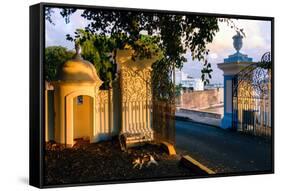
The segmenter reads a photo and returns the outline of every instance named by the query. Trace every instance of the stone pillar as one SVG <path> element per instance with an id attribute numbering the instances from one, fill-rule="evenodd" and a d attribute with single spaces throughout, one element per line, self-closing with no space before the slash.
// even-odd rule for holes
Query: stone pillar
<path id="1" fill-rule="evenodd" d="M 224 115 L 221 123 L 221 127 L 224 128 L 231 128 L 232 126 L 232 91 L 233 79 L 234 75 L 224 75 Z"/>
<path id="2" fill-rule="evenodd" d="M 224 114 L 223 118 L 221 122 L 221 128 L 226 129 L 232 128 L 232 114 L 233 108 L 232 110 L 233 97 L 232 93 L 233 89 L 233 80 L 234 76 L 238 73 L 244 68 L 252 64 L 253 64 L 252 59 L 253 58 L 249 58 L 246 54 L 243 54 L 239 52 L 242 47 L 243 43 L 242 41 L 243 37 L 239 32 L 237 34 L 233 36 L 233 45 L 237 52 L 225 59 L 223 63 L 218 64 L 218 68 L 222 70 L 224 74 Z"/>
<path id="3" fill-rule="evenodd" d="M 234 76 L 238 73 L 244 68 L 253 63 L 251 62 L 242 62 L 244 63 L 238 62 L 232 62 L 230 63 L 224 63 L 218 64 L 218 66 L 224 73 L 224 115 L 221 123 L 221 127 L 225 129 L 233 128 L 232 127 L 232 102 L 233 80 Z"/>
<path id="4" fill-rule="evenodd" d="M 153 140 L 153 133 L 151 119 L 151 109 L 150 107 L 152 99 L 151 86 L 151 65 L 157 60 L 157 56 L 150 59 L 140 59 L 132 60 L 133 50 L 129 48 L 125 50 L 118 50 L 117 52 L 116 59 L 118 67 L 118 73 L 120 85 L 121 106 L 122 110 L 121 115 L 121 134 L 137 134 L 144 135 L 146 141 Z"/>

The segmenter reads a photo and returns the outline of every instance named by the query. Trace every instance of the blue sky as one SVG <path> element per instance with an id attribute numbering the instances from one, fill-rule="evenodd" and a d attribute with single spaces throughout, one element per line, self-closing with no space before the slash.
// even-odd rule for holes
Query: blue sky
<path id="1" fill-rule="evenodd" d="M 259 61 L 264 52 L 270 51 L 271 45 L 271 25 L 270 21 L 246 20 L 242 19 L 236 20 L 236 19 L 232 21 L 234 21 L 239 28 L 243 28 L 246 36 L 243 40 L 243 46 L 240 52 L 246 54 L 250 57 L 252 57 L 254 61 Z M 79 10 L 70 17 L 70 23 L 66 24 L 64 20 L 59 13 L 59 9 L 54 9 L 54 12 L 52 16 L 52 19 L 55 24 L 53 25 L 46 21 L 46 46 L 51 46 L 58 45 L 66 47 L 70 50 L 74 49 L 74 44 L 71 42 L 66 40 L 65 35 L 68 34 L 73 34 L 75 30 L 79 28 L 84 28 L 90 22 L 80 16 L 83 10 Z M 234 30 L 229 27 L 226 23 L 219 23 L 220 31 L 216 35 L 213 42 L 207 46 L 210 50 L 210 52 L 208 59 L 212 66 L 213 71 L 211 83 L 223 83 L 223 75 L 222 71 L 217 68 L 217 63 L 222 63 L 224 58 L 226 58 L 231 54 L 235 53 L 232 43 L 232 36 L 236 34 Z M 183 71 L 196 78 L 200 78 L 201 74 L 202 65 L 196 60 L 192 60 L 189 53 L 187 53 L 188 62 L 184 64 Z"/>

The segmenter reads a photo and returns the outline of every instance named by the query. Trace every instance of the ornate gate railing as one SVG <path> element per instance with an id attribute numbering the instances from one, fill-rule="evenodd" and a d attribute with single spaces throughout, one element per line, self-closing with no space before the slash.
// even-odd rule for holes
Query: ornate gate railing
<path id="1" fill-rule="evenodd" d="M 242 70 L 234 77 L 233 82 L 233 111 L 233 115 L 232 119 L 233 123 L 233 128 L 239 131 L 254 134 L 254 135 L 271 136 L 271 56 L 270 52 L 266 52 L 262 57 L 261 61 L 250 65 Z"/>

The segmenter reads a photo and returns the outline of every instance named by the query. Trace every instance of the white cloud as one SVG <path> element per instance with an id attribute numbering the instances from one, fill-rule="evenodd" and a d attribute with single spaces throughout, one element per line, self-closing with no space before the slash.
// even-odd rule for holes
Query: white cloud
<path id="1" fill-rule="evenodd" d="M 254 59 L 254 61 L 258 61 L 264 53 L 270 50 L 271 46 L 271 29 L 269 21 L 245 20 L 240 19 L 238 20 L 233 20 L 236 24 L 238 28 L 242 28 L 246 34 L 246 36 L 243 40 L 243 46 L 241 51 Z M 211 83 L 223 83 L 223 74 L 221 70 L 217 68 L 217 63 L 222 63 L 225 57 L 226 58 L 237 51 L 233 47 L 233 41 L 232 37 L 236 34 L 235 30 L 233 29 L 225 23 L 219 23 L 220 31 L 216 35 L 212 43 L 206 46 L 210 49 L 210 53 L 208 59 L 210 63 L 211 61 L 213 71 Z M 189 62 L 189 64 L 185 64 L 183 70 L 198 79 L 201 75 L 200 71 L 203 66 L 194 61 Z"/>
<path id="2" fill-rule="evenodd" d="M 271 45 L 271 39 L 270 22 L 268 21 L 248 20 L 242 19 L 237 20 L 233 20 L 237 27 L 243 29 L 246 35 L 243 39 L 243 46 L 241 52 L 248 54 L 250 52 L 255 52 L 259 55 L 251 55 L 254 59 L 258 59 L 262 54 L 270 49 Z M 207 46 L 211 50 L 210 54 L 217 54 L 219 59 L 223 62 L 223 59 L 229 55 L 234 53 L 235 51 L 233 47 L 233 42 L 232 38 L 236 33 L 234 29 L 233 29 L 224 22 L 220 22 L 219 25 L 220 31 L 216 35 L 213 42 Z"/>
<path id="3" fill-rule="evenodd" d="M 211 53 L 210 56 L 210 58 L 215 60 L 215 59 L 219 58 L 218 57 L 217 53 Z"/>

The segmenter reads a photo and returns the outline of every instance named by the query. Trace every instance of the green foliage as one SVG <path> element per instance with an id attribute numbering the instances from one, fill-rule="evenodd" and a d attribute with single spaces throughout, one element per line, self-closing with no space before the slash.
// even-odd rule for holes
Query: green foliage
<path id="1" fill-rule="evenodd" d="M 161 57 L 163 53 L 161 49 L 157 45 L 158 40 L 159 42 L 159 37 L 156 36 L 140 35 L 140 38 L 138 39 L 131 45 L 134 50 L 136 50 L 132 56 L 133 61 L 134 60 L 137 58 L 143 59 L 148 58 L 148 59 L 154 57 L 152 56 L 157 56 Z"/>
<path id="2" fill-rule="evenodd" d="M 75 32 L 76 36 L 75 37 L 75 41 L 80 44 L 81 44 L 82 50 L 82 56 L 84 59 L 89 61 L 94 64 L 95 67 L 99 76 L 103 82 L 102 89 L 107 89 L 111 86 L 110 84 L 113 79 L 114 79 L 116 70 L 112 58 L 112 54 L 113 48 L 115 44 L 114 40 L 105 36 L 91 34 L 86 31 L 80 29 Z"/>
<path id="3" fill-rule="evenodd" d="M 116 38 L 100 34 L 93 34 L 86 30 L 76 29 L 74 38 L 67 34 L 66 36 L 67 40 L 74 41 L 72 42 L 79 43 L 82 47 L 82 54 L 83 58 L 93 63 L 97 71 L 99 76 L 104 82 L 102 86 L 103 89 L 107 89 L 111 86 L 110 82 L 114 79 L 116 71 L 115 56 L 117 48 L 124 48 L 125 44 L 122 46 L 119 44 L 122 42 L 121 37 Z M 138 49 L 132 57 L 133 60 L 137 58 L 150 58 L 154 55 L 160 55 L 161 53 L 160 49 L 155 43 L 156 37 L 150 37 L 146 35 L 141 35 L 139 39 L 134 43 L 135 50 Z"/>
<path id="4" fill-rule="evenodd" d="M 51 81 L 55 80 L 58 73 L 58 71 L 62 64 L 73 57 L 74 53 L 69 51 L 64 47 L 60 46 L 50 46 L 45 49 L 45 65 L 44 63 L 45 69 L 45 78 L 47 81 Z"/>
<path id="5" fill-rule="evenodd" d="M 129 45 L 136 51 L 132 58 L 133 60 L 137 55 L 141 58 L 150 58 L 154 53 L 157 53 L 146 47 L 151 46 L 158 47 L 163 55 L 162 59 L 153 65 L 153 80 L 155 91 L 155 98 L 158 99 L 173 100 L 175 89 L 172 78 L 172 71 L 176 68 L 182 68 L 183 63 L 187 61 L 186 57 L 186 53 L 190 51 L 193 59 L 197 59 L 199 61 L 205 61 L 209 51 L 205 46 L 212 41 L 215 34 L 219 29 L 218 26 L 218 19 L 213 17 L 209 17 L 190 15 L 173 15 L 165 14 L 116 11 L 85 10 L 81 16 L 88 20 L 93 21 L 85 28 L 89 33 L 96 34 L 98 33 L 103 36 L 110 36 L 116 42 L 115 49 L 119 48 L 123 49 L 125 44 Z M 150 37 L 148 45 L 139 42 L 142 37 L 142 33 L 147 33 Z M 208 74 L 212 71 L 208 68 L 204 67 L 203 70 L 207 76 L 212 76 Z M 163 91 L 160 93 L 156 93 L 156 91 Z M 204 78 L 205 82 L 209 82 Z"/>
<path id="6" fill-rule="evenodd" d="M 207 59 L 204 64 L 204 67 L 201 71 L 201 78 L 204 83 L 204 85 L 209 84 L 210 82 L 210 80 L 208 80 L 212 78 L 211 73 L 213 71 L 211 67 L 211 64 L 207 62 Z"/>
<path id="7" fill-rule="evenodd" d="M 114 79 L 116 70 L 116 66 L 114 65 L 112 53 L 114 50 L 115 45 L 116 47 L 116 43 L 113 38 L 106 37 L 105 35 L 92 34 L 87 31 L 87 30 L 78 29 L 75 31 L 75 35 L 76 36 L 72 37 L 69 35 L 66 36 L 68 40 L 73 41 L 76 43 L 80 44 L 82 48 L 82 57 L 86 60 L 90 61 L 95 67 L 99 76 L 104 83 L 103 84 L 101 88 L 104 89 L 108 89 L 111 85 L 111 81 Z"/>
<path id="8" fill-rule="evenodd" d="M 156 62 L 152 65 L 152 88 L 153 98 L 154 100 L 165 101 L 169 101 L 173 102 L 175 93 L 174 95 L 174 84 L 172 80 L 171 81 L 172 71 L 169 66 L 169 65 L 165 63 L 167 59 L 163 58 L 162 59 Z"/>
<path id="9" fill-rule="evenodd" d="M 207 63 L 207 56 L 209 52 L 206 45 L 214 40 L 215 33 L 219 31 L 218 23 L 220 19 L 213 17 L 203 16 L 199 16 L 192 14 L 177 14 L 157 13 L 133 11 L 103 10 L 97 9 L 85 9 L 81 16 L 91 22 L 85 29 L 86 33 L 94 35 L 100 35 L 99 38 L 110 39 L 115 43 L 110 43 L 113 53 L 112 57 L 114 62 L 114 54 L 117 49 L 122 49 L 126 45 L 130 45 L 135 51 L 135 55 L 131 56 L 133 60 L 137 57 L 144 58 L 148 58 L 157 53 L 153 47 L 157 47 L 163 56 L 153 66 L 153 84 L 155 98 L 168 100 L 175 96 L 175 88 L 173 84 L 173 70 L 177 68 L 181 69 L 186 59 L 187 52 L 191 52 L 192 59 L 204 63 Z M 212 73 L 211 65 L 204 64 L 202 71 L 202 79 L 207 84 Z M 61 14 L 66 20 L 75 10 L 71 10 L 61 9 Z M 81 39 L 83 43 L 87 38 L 80 38 L 80 35 L 76 33 L 74 38 L 67 34 L 67 40 Z M 104 45 L 95 46 L 97 50 L 102 49 Z M 144 39 L 143 34 L 147 34 L 150 38 Z M 228 22 L 230 19 L 224 19 L 220 22 Z M 100 51 L 99 55 L 106 59 L 108 58 L 102 56 Z M 233 27 L 231 22 L 228 23 Z"/>
<path id="10" fill-rule="evenodd" d="M 62 17 L 66 18 L 65 19 L 65 22 L 68 23 L 70 22 L 70 15 L 78 10 L 75 8 L 63 8 L 60 13 Z"/>
<path id="11" fill-rule="evenodd" d="M 132 48 L 136 50 L 136 55 L 132 57 L 133 60 L 135 56 L 146 57 L 151 57 L 151 52 L 145 50 L 145 47 L 141 46 L 137 43 L 143 32 L 154 38 L 154 42 L 153 43 L 160 47 L 165 57 L 165 64 L 172 66 L 169 68 L 181 68 L 186 59 L 185 55 L 187 51 L 191 51 L 192 59 L 198 59 L 202 63 L 206 62 L 206 55 L 208 55 L 209 51 L 205 46 L 212 41 L 215 34 L 219 30 L 218 26 L 218 22 L 225 22 L 231 28 L 245 36 L 244 30 L 239 28 L 235 25 L 234 21 L 228 18 L 219 18 L 204 16 L 197 16 L 193 14 L 172 14 L 132 11 L 104 10 L 97 9 L 85 9 L 81 15 L 84 18 L 92 22 L 85 28 L 87 32 L 94 34 L 107 35 L 114 39 L 116 43 L 116 48 L 123 48 L 125 44 L 129 44 Z M 60 13 L 67 23 L 69 22 L 70 15 L 78 10 L 71 8 L 62 8 Z M 206 82 L 211 73 L 210 68 L 206 68 L 206 65 L 203 65 L 202 74 L 202 80 Z M 51 15 L 51 8 L 46 8 L 46 20 L 52 22 L 50 15 Z"/>
<path id="12" fill-rule="evenodd" d="M 53 8 L 47 7 L 45 7 L 45 21 L 46 19 L 49 23 L 54 24 L 54 23 L 51 18 L 51 15 L 55 12 L 51 9 Z"/>
<path id="13" fill-rule="evenodd" d="M 217 18 L 191 15 L 175 15 L 152 13 L 144 13 L 129 11 L 130 12 L 123 11 L 85 10 L 81 16 L 93 22 L 85 28 L 93 34 L 100 33 L 103 35 L 109 35 L 116 39 L 120 39 L 120 43 L 117 46 L 119 49 L 122 45 L 127 44 L 131 45 L 137 52 L 144 53 L 143 56 L 150 57 L 150 52 L 144 50 L 144 47 L 138 45 L 138 38 L 139 40 L 143 31 L 154 38 L 154 43 L 162 50 L 164 55 L 166 58 L 166 64 L 170 65 L 177 68 L 181 68 L 186 60 L 185 56 L 188 50 L 191 51 L 193 59 L 203 60 L 208 53 L 206 46 L 208 43 L 212 42 L 215 33 L 219 30 Z"/>

